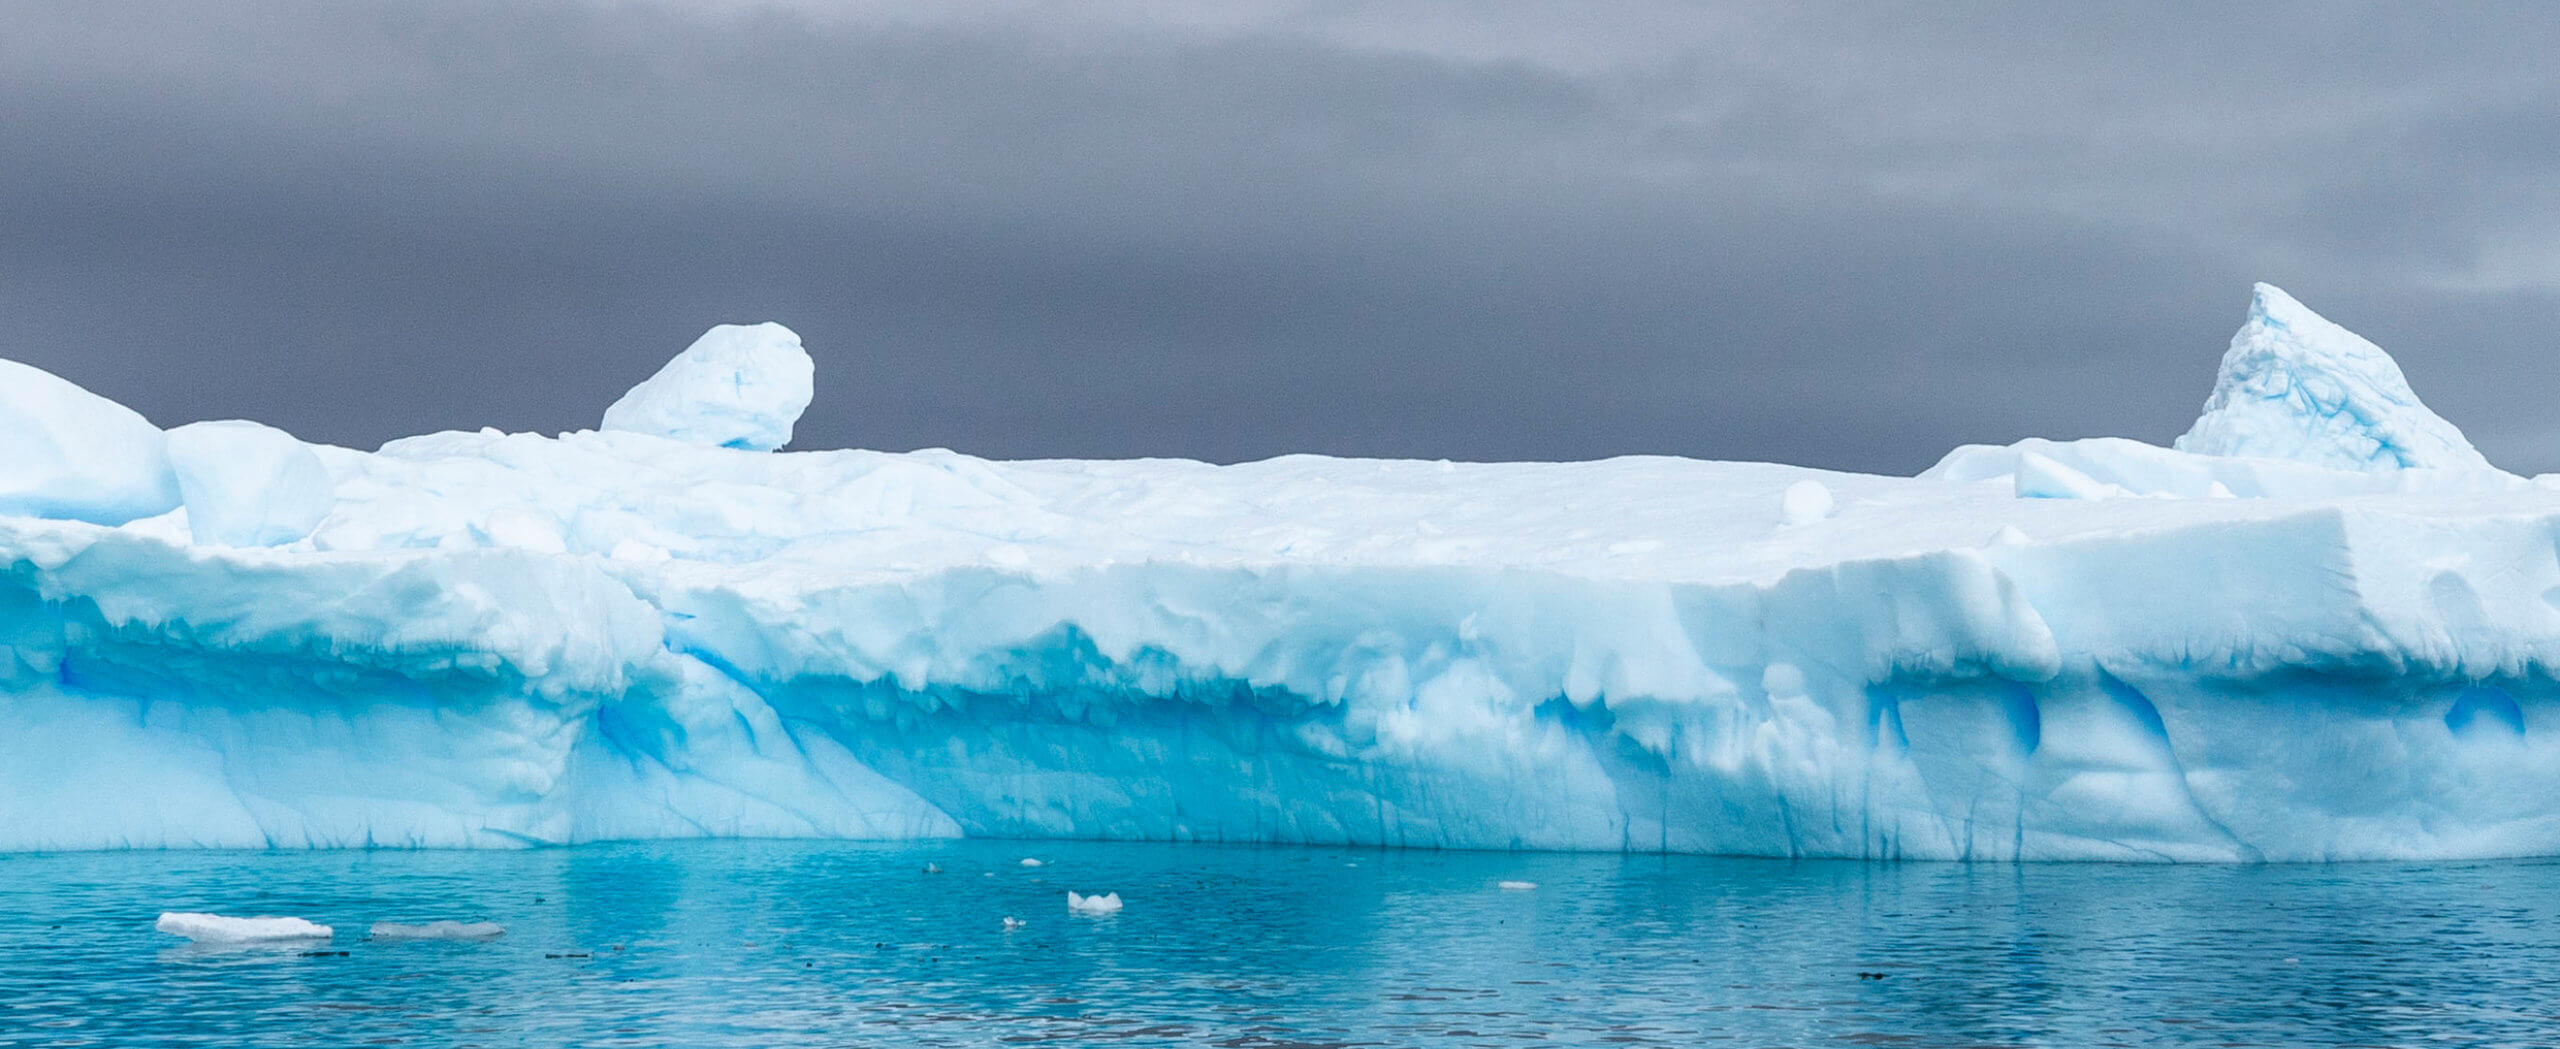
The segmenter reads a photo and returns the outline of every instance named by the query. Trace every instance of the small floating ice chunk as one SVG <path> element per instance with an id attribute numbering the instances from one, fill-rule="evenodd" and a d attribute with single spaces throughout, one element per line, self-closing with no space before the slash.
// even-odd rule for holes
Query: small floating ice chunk
<path id="1" fill-rule="evenodd" d="M 1497 887 L 1504 891 L 1529 891 L 1536 890 L 1539 886 L 1538 882 L 1522 880 L 1505 880 L 1498 882 Z"/>
<path id="2" fill-rule="evenodd" d="M 1035 868 L 1045 866 L 1044 862 L 1038 859 L 1025 857 L 1020 862 L 1020 866 L 1028 868 Z"/>
<path id="3" fill-rule="evenodd" d="M 936 874 L 943 873 L 943 869 L 933 862 L 928 862 L 923 869 L 923 873 L 928 874 Z"/>
<path id="4" fill-rule="evenodd" d="M 1008 931 L 1016 930 L 1026 926 L 1027 922 L 1016 917 L 1006 915 L 1003 919 L 1003 928 Z"/>
<path id="5" fill-rule="evenodd" d="M 393 940 L 471 940 L 492 939 L 504 935 L 506 928 L 495 922 L 461 922 L 449 920 L 439 920 L 423 924 L 407 924 L 391 922 L 377 922 L 370 927 L 369 934 L 372 939 Z"/>
<path id="6" fill-rule="evenodd" d="M 334 935 L 333 928 L 295 917 L 263 916 L 242 918 L 195 912 L 164 912 L 154 926 L 160 932 L 184 937 L 198 943 L 247 943 L 251 942 L 326 939 Z"/>
<path id="7" fill-rule="evenodd" d="M 1834 497 L 1828 486 L 1817 480 L 1807 479 L 1797 481 L 1786 488 L 1781 498 L 1782 517 L 1789 526 L 1800 526 L 1814 523 L 1829 517 L 1834 507 Z"/>
<path id="8" fill-rule="evenodd" d="M 1123 902 L 1116 892 L 1095 896 L 1085 896 L 1070 890 L 1066 893 L 1069 913 L 1092 916 L 1115 914 L 1122 910 Z"/>

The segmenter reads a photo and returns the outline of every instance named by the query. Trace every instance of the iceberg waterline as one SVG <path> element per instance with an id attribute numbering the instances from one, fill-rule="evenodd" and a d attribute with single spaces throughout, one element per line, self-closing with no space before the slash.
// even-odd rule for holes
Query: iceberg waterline
<path id="1" fill-rule="evenodd" d="M 32 467 L 1 479 L 0 604 L 0 849 L 154 846 L 504 846 L 663 836 L 1016 836 L 1670 851 L 1891 858 L 2248 860 L 2560 854 L 2560 481 L 2499 473 L 2400 384 L 2349 396 L 2323 375 L 2377 375 L 2377 349 L 2262 288 L 2198 430 L 2254 457 L 2106 439 L 1963 448 L 1917 479 L 1651 457 L 1568 464 L 1468 464 L 1291 457 L 1225 467 L 1178 460 L 991 462 L 949 452 L 774 452 L 807 402 L 806 353 L 780 326 L 714 329 L 724 347 L 644 383 L 647 422 L 559 436 L 441 433 L 362 451 L 306 445 L 328 477 L 324 509 L 241 516 L 239 509 L 310 506 L 309 471 L 255 433 L 267 466 L 180 485 L 159 430 L 46 431 L 66 463 L 121 463 L 111 478 Z M 220 493 L 223 526 L 191 525 L 196 491 Z M 88 397 L 30 382 L 0 400 Z"/>

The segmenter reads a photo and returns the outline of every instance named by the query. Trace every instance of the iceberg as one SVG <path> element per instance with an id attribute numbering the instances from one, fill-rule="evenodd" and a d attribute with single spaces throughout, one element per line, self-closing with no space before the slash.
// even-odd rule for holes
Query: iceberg
<path id="1" fill-rule="evenodd" d="M 1123 908 L 1123 902 L 1117 892 L 1087 896 L 1070 890 L 1065 894 L 1068 911 L 1074 914 L 1097 917 L 1118 914 Z"/>
<path id="2" fill-rule="evenodd" d="M 187 938 L 198 943 L 231 944 L 328 939 L 334 935 L 333 928 L 296 917 L 232 917 L 206 913 L 168 912 L 160 915 L 155 924 L 156 931 Z"/>
<path id="3" fill-rule="evenodd" d="M 1176 460 L 994 462 L 944 450 L 776 452 L 805 403 L 790 354 L 758 352 L 788 387 L 768 398 L 761 365 L 667 368 L 617 405 L 602 429 L 560 435 L 442 432 L 360 451 L 235 430 L 263 465 L 208 463 L 139 418 L 95 408 L 6 425 L 51 471 L 1 475 L 0 571 L 0 850 L 154 847 L 519 847 L 660 836 L 1085 838 L 1943 859 L 2240 861 L 2560 855 L 2560 480 L 2499 472 L 2410 396 L 2387 357 L 2262 288 L 2199 428 L 2176 448 L 2112 438 L 1963 447 L 1917 478 L 1644 456 L 1578 463 L 1446 463 L 1293 456 L 1228 466 Z M 0 371 L 0 404 L 59 404 L 77 388 L 21 365 Z M 774 327 L 713 329 L 688 357 L 800 344 Z"/>

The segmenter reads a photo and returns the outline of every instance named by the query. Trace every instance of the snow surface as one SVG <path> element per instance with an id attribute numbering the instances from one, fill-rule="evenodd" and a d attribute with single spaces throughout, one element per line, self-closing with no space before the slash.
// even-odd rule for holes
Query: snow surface
<path id="1" fill-rule="evenodd" d="M 184 937 L 197 942 L 222 944 L 321 939 L 334 936 L 333 928 L 295 917 L 230 917 L 207 913 L 167 912 L 160 915 L 155 924 L 156 931 Z"/>
<path id="2" fill-rule="evenodd" d="M 308 534 L 273 546 L 198 542 L 173 493 L 158 515 L 114 525 L 76 519 L 57 494 L 0 529 L 0 848 L 524 845 L 663 836 L 1056 837 L 1642 850 L 1866 857 L 2227 860 L 2560 855 L 2560 478 L 2523 479 L 2479 465 L 2397 468 L 2297 442 L 2280 458 L 2202 454 L 2113 439 L 1960 448 L 1918 479 L 1641 456 L 1586 463 L 1464 464 L 1293 456 L 1226 467 L 1178 460 L 991 462 L 947 451 L 770 453 L 613 430 L 556 436 L 445 432 L 360 451 L 308 445 L 329 476 L 329 511 Z M 2261 299 L 2249 322 L 2308 327 Z M 2320 363 L 2334 346 L 2270 340 Z M 151 445 L 110 425 L 99 441 Z"/>
<path id="3" fill-rule="evenodd" d="M 0 359 L 0 514 L 117 524 L 166 512 L 177 506 L 179 494 L 167 460 L 164 435 L 139 414 L 50 373 L 18 362 Z"/>
<path id="4" fill-rule="evenodd" d="M 1781 496 L 1782 516 L 1786 523 L 1793 525 L 1809 525 L 1830 515 L 1835 502 L 1829 488 L 1818 480 L 1799 480 L 1787 487 Z"/>
<path id="5" fill-rule="evenodd" d="M 333 480 L 313 450 L 283 431 L 254 422 L 235 420 L 189 424 L 169 431 L 166 438 L 168 457 L 185 507 L 191 535 L 198 544 L 237 546 L 273 546 L 304 538 L 328 515 L 334 503 Z"/>
<path id="6" fill-rule="evenodd" d="M 789 442 L 797 419 L 812 401 L 814 365 L 795 332 L 771 322 L 753 325 L 716 325 L 647 380 L 632 388 L 604 412 L 601 429 L 648 434 L 696 444 L 760 451 L 776 450 Z"/>

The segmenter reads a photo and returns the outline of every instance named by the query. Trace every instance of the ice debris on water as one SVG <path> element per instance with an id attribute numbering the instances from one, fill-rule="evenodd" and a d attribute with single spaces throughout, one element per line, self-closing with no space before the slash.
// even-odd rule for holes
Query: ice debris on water
<path id="1" fill-rule="evenodd" d="M 1070 890 L 1066 893 L 1069 913 L 1090 916 L 1098 916 L 1115 914 L 1122 910 L 1123 902 L 1116 892 L 1093 896 L 1082 895 Z"/>
<path id="2" fill-rule="evenodd" d="M 503 936 L 507 930 L 497 922 L 463 922 L 451 920 L 438 920 L 420 924 L 409 924 L 390 922 L 375 922 L 369 929 L 370 938 L 378 940 L 485 940 Z"/>
<path id="3" fill-rule="evenodd" d="M 235 917 L 196 912 L 165 912 L 158 917 L 154 928 L 160 932 L 180 936 L 199 943 L 244 943 L 322 939 L 334 937 L 334 928 L 296 917 L 273 916 Z"/>

